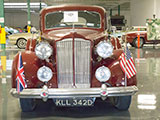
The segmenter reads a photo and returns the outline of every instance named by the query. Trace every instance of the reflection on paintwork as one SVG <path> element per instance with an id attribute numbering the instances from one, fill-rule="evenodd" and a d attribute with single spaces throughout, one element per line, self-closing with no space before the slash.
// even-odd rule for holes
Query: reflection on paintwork
<path id="1" fill-rule="evenodd" d="M 157 101 L 156 100 L 156 96 L 155 95 L 147 94 L 139 94 L 137 98 L 138 108 L 141 109 L 145 109 L 152 110 L 156 109 L 156 105 Z"/>

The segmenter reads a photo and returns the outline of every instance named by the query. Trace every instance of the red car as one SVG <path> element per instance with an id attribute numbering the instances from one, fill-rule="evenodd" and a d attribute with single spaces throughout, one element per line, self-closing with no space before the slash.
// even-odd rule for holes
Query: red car
<path id="1" fill-rule="evenodd" d="M 25 112 L 34 110 L 36 99 L 41 99 L 45 101 L 52 99 L 56 106 L 93 106 L 96 98 L 102 98 L 102 100 L 106 100 L 106 98 L 110 98 L 115 107 L 121 110 L 126 110 L 129 108 L 131 101 L 131 97 L 138 89 L 136 86 L 137 82 L 136 79 L 136 75 L 128 79 L 125 79 L 125 75 L 120 66 L 119 61 L 119 57 L 123 52 L 118 41 L 112 38 L 111 40 L 107 39 L 106 28 L 106 12 L 104 8 L 96 6 L 70 5 L 63 6 L 49 7 L 43 9 L 40 14 L 41 41 L 39 42 L 35 40 L 28 40 L 26 50 L 16 55 L 13 61 L 12 72 L 12 85 L 11 94 L 15 97 L 19 98 L 21 109 Z"/>
<path id="2" fill-rule="evenodd" d="M 126 38 L 126 42 L 130 43 L 132 46 L 137 48 L 138 46 L 138 35 L 140 35 L 140 48 L 142 48 L 144 44 L 156 44 L 160 43 L 160 40 L 149 40 L 147 37 L 147 28 L 143 26 L 135 26 L 133 27 L 132 27 L 131 31 L 126 33 L 127 34 L 123 35 L 122 40 L 125 41 L 125 36 Z"/>

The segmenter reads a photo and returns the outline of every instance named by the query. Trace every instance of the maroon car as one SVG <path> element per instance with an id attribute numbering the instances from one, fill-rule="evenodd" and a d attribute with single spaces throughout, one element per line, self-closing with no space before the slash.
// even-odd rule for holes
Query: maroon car
<path id="1" fill-rule="evenodd" d="M 149 40 L 147 37 L 147 28 L 144 26 L 135 26 L 133 27 L 132 27 L 131 31 L 127 32 L 126 34 L 122 36 L 122 40 L 125 41 L 125 36 L 126 38 L 126 42 L 130 43 L 132 46 L 138 48 L 138 35 L 140 36 L 140 46 L 139 47 L 142 48 L 144 44 L 156 44 L 160 43 L 160 40 Z"/>
<path id="2" fill-rule="evenodd" d="M 119 63 L 119 57 L 123 52 L 117 39 L 108 39 L 106 32 L 106 12 L 104 8 L 96 6 L 68 5 L 63 6 L 49 7 L 43 9 L 40 14 L 41 41 L 33 40 L 28 40 L 27 46 L 25 51 L 17 54 L 13 60 L 12 73 L 12 85 L 11 94 L 15 97 L 19 98 L 21 108 L 24 112 L 34 110 L 36 99 L 41 99 L 45 101 L 52 99 L 56 106 L 93 106 L 96 98 L 102 98 L 102 100 L 106 100 L 106 98 L 110 98 L 115 107 L 121 110 L 126 110 L 129 108 L 131 101 L 131 97 L 138 89 L 136 86 L 136 75 L 126 80 L 125 74 L 122 70 Z"/>

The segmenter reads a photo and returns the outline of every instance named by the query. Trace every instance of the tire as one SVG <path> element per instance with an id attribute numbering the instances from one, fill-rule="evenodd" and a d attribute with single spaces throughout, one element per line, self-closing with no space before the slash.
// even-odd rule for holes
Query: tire
<path id="1" fill-rule="evenodd" d="M 21 98 L 19 99 L 20 105 L 22 112 L 32 112 L 34 109 L 36 105 L 35 100 L 30 98 Z"/>
<path id="2" fill-rule="evenodd" d="M 23 38 L 20 38 L 18 39 L 16 44 L 19 49 L 25 49 L 27 41 L 27 40 Z"/>
<path id="3" fill-rule="evenodd" d="M 134 47 L 134 44 L 132 43 L 129 44 L 133 47 Z"/>
<path id="4" fill-rule="evenodd" d="M 112 100 L 113 105 L 119 110 L 128 110 L 130 106 L 131 102 L 131 98 L 133 97 L 129 96 L 119 96 L 117 97 L 113 97 Z"/>
<path id="5" fill-rule="evenodd" d="M 133 43 L 131 43 L 135 46 L 134 47 L 138 48 L 138 44 L 137 46 L 138 42 L 138 38 L 136 37 L 133 41 Z M 144 44 L 144 38 L 140 37 L 140 48 L 142 48 Z"/>

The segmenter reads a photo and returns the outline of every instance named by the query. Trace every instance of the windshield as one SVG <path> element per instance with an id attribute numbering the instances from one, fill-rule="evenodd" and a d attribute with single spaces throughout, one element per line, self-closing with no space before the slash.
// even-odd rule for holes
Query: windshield
<path id="1" fill-rule="evenodd" d="M 101 25 L 100 20 L 100 14 L 98 12 L 92 11 L 88 11 L 84 10 L 86 11 L 60 11 L 47 14 L 45 18 L 45 28 L 48 29 L 57 28 L 70 27 L 87 28 L 100 28 Z"/>

